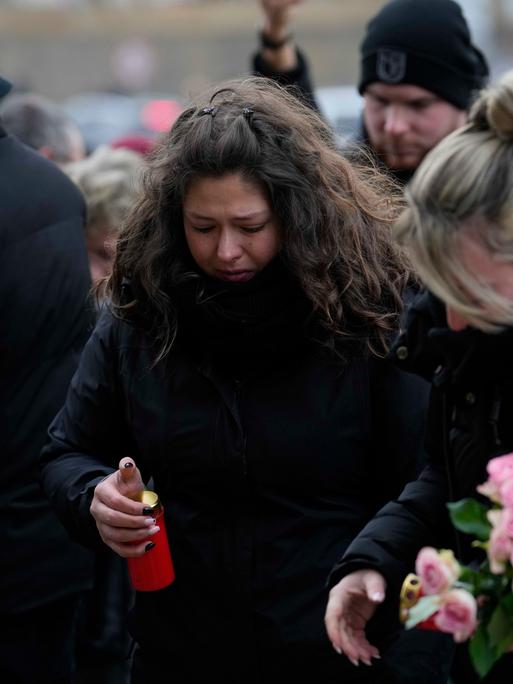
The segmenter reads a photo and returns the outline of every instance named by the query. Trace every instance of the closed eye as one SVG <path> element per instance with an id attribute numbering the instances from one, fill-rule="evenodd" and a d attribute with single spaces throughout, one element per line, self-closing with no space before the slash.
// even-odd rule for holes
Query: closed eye
<path id="1" fill-rule="evenodd" d="M 191 226 L 194 231 L 201 233 L 207 233 L 213 230 L 214 228 L 214 226 L 206 226 L 208 227 L 200 226 Z"/>
<path id="2" fill-rule="evenodd" d="M 241 226 L 241 230 L 245 232 L 250 234 L 259 232 L 260 231 L 265 228 L 266 224 L 266 223 L 256 226 Z"/>

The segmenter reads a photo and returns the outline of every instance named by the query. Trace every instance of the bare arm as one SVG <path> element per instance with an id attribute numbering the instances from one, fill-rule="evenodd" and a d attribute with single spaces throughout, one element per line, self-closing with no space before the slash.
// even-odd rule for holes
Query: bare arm
<path id="1" fill-rule="evenodd" d="M 291 39 L 287 39 L 290 34 L 290 21 L 293 8 L 304 0 L 259 0 L 264 14 L 263 35 L 275 43 L 280 43 L 286 41 L 278 48 L 273 49 L 262 47 L 262 58 L 274 71 L 281 72 L 289 71 L 296 68 L 298 64 L 296 49 L 294 43 Z"/>

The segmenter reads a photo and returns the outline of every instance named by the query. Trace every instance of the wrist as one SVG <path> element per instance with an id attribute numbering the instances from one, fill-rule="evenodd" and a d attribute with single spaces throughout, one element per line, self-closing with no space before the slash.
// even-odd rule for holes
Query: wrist
<path id="1" fill-rule="evenodd" d="M 293 34 L 290 32 L 269 32 L 265 27 L 259 31 L 259 38 L 262 48 L 273 50 L 279 50 L 292 41 Z"/>

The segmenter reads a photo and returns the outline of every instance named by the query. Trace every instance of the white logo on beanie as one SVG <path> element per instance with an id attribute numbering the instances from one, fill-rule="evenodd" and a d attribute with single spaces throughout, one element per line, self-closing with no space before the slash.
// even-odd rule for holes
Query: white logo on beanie
<path id="1" fill-rule="evenodd" d="M 400 82 L 404 78 L 406 71 L 407 56 L 405 52 L 388 49 L 380 49 L 377 51 L 376 64 L 376 72 L 380 81 L 390 84 L 395 84 Z"/>

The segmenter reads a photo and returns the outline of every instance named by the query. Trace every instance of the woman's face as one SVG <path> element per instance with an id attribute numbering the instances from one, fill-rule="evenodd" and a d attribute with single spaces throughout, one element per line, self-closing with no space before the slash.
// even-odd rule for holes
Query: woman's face
<path id="1" fill-rule="evenodd" d="M 466 235 L 461 238 L 458 255 L 465 269 L 484 285 L 509 300 L 513 303 L 513 263 L 499 260 L 483 245 L 476 238 Z M 447 320 L 449 328 L 455 331 L 460 331 L 470 325 L 469 321 L 461 314 L 446 303 Z M 486 302 L 482 302 L 480 306 L 489 320 L 494 321 L 494 312 L 492 306 Z M 500 320 L 495 321 L 500 324 Z"/>
<path id="2" fill-rule="evenodd" d="M 199 178 L 191 183 L 184 199 L 183 208 L 185 238 L 193 258 L 200 269 L 211 277 L 232 282 L 245 282 L 250 280 L 278 254 L 280 243 L 277 219 L 266 194 L 259 184 L 246 180 L 239 172 L 218 177 Z"/>

